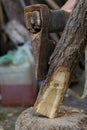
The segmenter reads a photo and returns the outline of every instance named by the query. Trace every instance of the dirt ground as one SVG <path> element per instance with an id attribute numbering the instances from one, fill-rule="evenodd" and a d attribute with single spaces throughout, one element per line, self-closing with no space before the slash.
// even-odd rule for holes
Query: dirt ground
<path id="1" fill-rule="evenodd" d="M 20 114 L 20 113 L 26 109 L 28 108 L 26 107 L 17 107 L 11 108 L 3 107 L 0 103 L 0 130 L 15 130 L 15 123 L 17 119 L 17 118 Z M 65 97 L 63 104 L 67 105 L 68 106 L 72 106 L 74 107 L 83 109 L 87 111 L 87 98 L 83 99 L 84 100 L 79 100 L 71 96 L 67 97 Z M 79 84 L 74 84 L 72 87 L 73 91 L 74 90 L 81 95 L 83 90 L 84 82 L 84 75 L 81 75 L 80 79 L 78 80 L 80 81 Z"/>
<path id="2" fill-rule="evenodd" d="M 4 107 L 1 105 L 0 106 L 0 130 L 15 130 L 15 122 L 17 118 L 22 111 L 26 109 L 25 107 L 17 107 L 15 108 L 16 107 L 12 108 L 8 107 L 10 108 Z"/>

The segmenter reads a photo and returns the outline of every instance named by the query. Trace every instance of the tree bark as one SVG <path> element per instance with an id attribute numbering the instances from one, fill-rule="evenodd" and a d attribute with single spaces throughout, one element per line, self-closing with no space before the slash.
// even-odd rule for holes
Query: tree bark
<path id="1" fill-rule="evenodd" d="M 82 54 L 87 43 L 87 0 L 77 0 L 71 15 L 69 19 L 65 28 L 65 30 L 62 36 L 53 53 L 50 59 L 50 66 L 46 80 L 43 86 L 44 88 L 37 100 L 34 106 L 34 110 L 37 112 L 50 118 L 52 118 L 56 117 L 59 109 L 62 102 L 67 89 L 70 81 L 70 78 Z"/>
<path id="2" fill-rule="evenodd" d="M 39 114 L 35 114 L 32 108 L 30 108 L 24 111 L 18 118 L 16 122 L 15 129 L 16 130 L 87 130 L 87 114 L 76 109 L 70 108 L 68 108 L 64 106 L 62 106 L 61 109 L 60 113 L 58 114 L 59 118 L 53 119 L 49 119 L 45 117 L 40 116 Z"/>

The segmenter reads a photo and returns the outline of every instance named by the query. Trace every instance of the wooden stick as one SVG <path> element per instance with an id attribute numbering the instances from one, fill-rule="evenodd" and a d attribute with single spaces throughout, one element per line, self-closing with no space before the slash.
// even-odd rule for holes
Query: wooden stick
<path id="1" fill-rule="evenodd" d="M 76 66 L 79 61 L 81 55 L 84 51 L 85 47 L 87 44 L 87 0 L 77 0 L 77 1 L 74 8 L 72 13 L 67 24 L 64 32 L 52 55 L 50 61 L 51 64 L 50 65 L 49 71 L 45 82 L 43 86 L 44 88 L 37 100 L 34 106 L 34 110 L 39 113 L 50 118 L 52 118 L 56 117 L 63 100 L 67 89 L 69 84 L 71 75 L 74 70 Z"/>
<path id="2" fill-rule="evenodd" d="M 48 4 L 49 6 L 50 4 L 51 8 L 55 9 L 59 9 L 60 8 L 57 3 L 53 0 L 45 0 Z"/>

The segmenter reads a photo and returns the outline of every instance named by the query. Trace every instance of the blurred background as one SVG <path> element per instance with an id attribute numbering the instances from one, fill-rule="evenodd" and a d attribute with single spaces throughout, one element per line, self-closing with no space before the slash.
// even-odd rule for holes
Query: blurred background
<path id="1" fill-rule="evenodd" d="M 15 122 L 19 114 L 28 107 L 32 106 L 34 103 L 36 99 L 36 87 L 35 89 L 36 84 L 34 68 L 34 60 L 32 50 L 31 42 L 29 34 L 25 26 L 24 19 L 24 7 L 27 6 L 35 4 L 46 4 L 51 9 L 55 9 L 59 10 L 65 3 L 68 0 L 0 0 L 0 130 L 14 130 L 15 128 Z M 85 77 L 84 73 L 85 69 L 84 54 L 80 61 L 73 76 L 72 81 L 70 85 L 70 89 L 71 88 L 81 95 L 84 87 L 84 81 Z M 80 102 L 76 97 L 72 97 L 69 93 L 67 93 L 64 100 L 64 103 L 69 106 L 79 106 L 79 108 L 83 108 L 87 110 L 86 104 L 85 103 L 87 99 L 84 100 Z M 51 33 L 49 36 L 50 38 L 58 43 L 59 40 L 61 36 L 59 32 L 54 32 L 56 33 Z"/>

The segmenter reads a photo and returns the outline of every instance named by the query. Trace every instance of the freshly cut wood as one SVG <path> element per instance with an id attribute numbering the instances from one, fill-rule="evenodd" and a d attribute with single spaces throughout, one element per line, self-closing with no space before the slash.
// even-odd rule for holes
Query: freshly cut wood
<path id="1" fill-rule="evenodd" d="M 35 106 L 36 111 L 43 115 L 44 115 L 51 118 L 56 117 L 56 116 L 58 113 L 57 109 L 58 110 L 60 108 L 57 108 L 61 106 L 58 104 L 60 104 L 63 97 L 61 96 L 64 95 L 67 88 L 66 86 L 68 85 L 70 75 L 70 71 L 65 67 L 59 67 L 54 73 L 51 78 L 50 81 L 52 82 L 48 82 L 45 86 L 44 92 L 43 92 L 40 103 L 39 102 L 38 106 L 39 107 Z"/>
<path id="2" fill-rule="evenodd" d="M 50 66 L 48 74 L 45 82 L 43 86 L 44 88 L 39 95 L 40 95 L 37 99 L 37 100 L 34 106 L 34 110 L 39 113 L 50 118 L 53 118 L 58 116 L 58 114 L 57 114 L 61 105 L 65 94 L 69 84 L 72 73 L 74 70 L 77 64 L 78 63 L 82 53 L 84 52 L 85 47 L 87 43 L 87 0 L 77 0 L 71 15 L 69 19 L 65 28 L 65 30 L 62 36 L 53 53 L 50 59 Z"/>
<path id="3" fill-rule="evenodd" d="M 62 105 L 61 110 L 58 115 L 60 117 L 53 119 L 49 119 L 47 118 L 34 113 L 33 108 L 30 108 L 24 111 L 18 118 L 16 122 L 15 130 L 83 130 L 81 129 L 87 130 L 87 113 L 86 115 L 83 111 L 77 110 L 79 109 L 68 108 L 64 106 L 63 107 Z"/>

